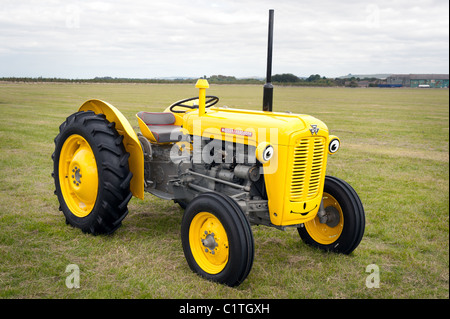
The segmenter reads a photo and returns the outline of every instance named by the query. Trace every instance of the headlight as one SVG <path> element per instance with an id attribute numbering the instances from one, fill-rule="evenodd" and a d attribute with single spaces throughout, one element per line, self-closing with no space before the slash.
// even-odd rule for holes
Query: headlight
<path id="1" fill-rule="evenodd" d="M 263 164 L 269 161 L 272 157 L 274 153 L 274 147 L 268 143 L 267 142 L 263 142 L 259 144 L 256 150 L 256 158 Z"/>
<path id="2" fill-rule="evenodd" d="M 328 152 L 330 155 L 335 154 L 338 150 L 340 146 L 340 141 L 338 137 L 331 135 L 329 136 L 330 140 L 330 141 L 328 145 Z"/>

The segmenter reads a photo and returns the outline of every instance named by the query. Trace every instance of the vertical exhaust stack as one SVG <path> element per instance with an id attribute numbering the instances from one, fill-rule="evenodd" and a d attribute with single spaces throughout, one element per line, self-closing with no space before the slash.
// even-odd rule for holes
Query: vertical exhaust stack
<path id="1" fill-rule="evenodd" d="M 269 12 L 269 16 L 268 39 L 268 44 L 267 63 L 267 67 L 266 82 L 264 86 L 263 101 L 263 111 L 268 111 L 272 112 L 273 98 L 273 86 L 271 82 L 272 72 L 272 59 L 273 37 L 273 30 L 274 10 L 270 8 Z"/>

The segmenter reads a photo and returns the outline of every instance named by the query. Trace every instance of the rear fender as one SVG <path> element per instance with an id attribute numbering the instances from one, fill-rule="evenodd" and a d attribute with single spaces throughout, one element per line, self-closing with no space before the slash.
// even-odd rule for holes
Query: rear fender
<path id="1" fill-rule="evenodd" d="M 130 190 L 134 196 L 144 200 L 144 160 L 143 151 L 137 136 L 131 125 L 122 113 L 112 105 L 106 102 L 97 99 L 93 99 L 85 102 L 79 109 L 79 111 L 92 111 L 97 114 L 103 113 L 109 122 L 115 122 L 115 128 L 119 134 L 123 136 L 123 143 L 126 150 L 130 155 L 128 160 L 130 171 L 132 172 L 133 176 L 130 182 Z"/>

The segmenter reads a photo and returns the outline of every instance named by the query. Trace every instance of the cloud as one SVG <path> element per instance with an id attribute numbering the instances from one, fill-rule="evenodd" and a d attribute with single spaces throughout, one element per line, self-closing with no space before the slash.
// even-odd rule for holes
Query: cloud
<path id="1" fill-rule="evenodd" d="M 268 9 L 275 8 L 274 73 L 292 73 L 302 76 L 319 73 L 328 76 L 337 76 L 349 73 L 448 73 L 449 4 L 445 1 L 418 0 L 410 1 L 373 1 L 369 3 L 354 0 L 340 1 L 255 0 L 225 1 L 212 0 L 174 1 L 115 0 L 111 1 L 4 0 L 0 5 L 0 76 L 27 76 L 86 77 L 103 76 L 134 77 L 195 76 L 218 74 L 244 76 L 265 74 Z"/>

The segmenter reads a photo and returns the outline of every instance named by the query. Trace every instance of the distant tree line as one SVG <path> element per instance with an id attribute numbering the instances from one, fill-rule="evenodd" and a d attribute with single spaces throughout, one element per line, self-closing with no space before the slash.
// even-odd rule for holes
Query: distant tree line
<path id="1" fill-rule="evenodd" d="M 277 85 L 292 86 L 320 86 L 324 87 L 339 86 L 357 87 L 361 85 L 361 81 L 367 82 L 367 86 L 377 86 L 381 81 L 375 78 L 363 79 L 353 77 L 344 79 L 340 78 L 327 78 L 318 74 L 313 74 L 306 78 L 301 78 L 289 72 L 284 74 L 277 74 L 272 76 L 272 83 Z M 156 83 L 184 83 L 191 84 L 196 83 L 197 78 L 161 79 L 148 79 L 105 77 L 96 77 L 92 79 L 72 79 L 39 77 L 35 78 L 29 77 L 2 77 L 0 81 L 17 82 L 45 82 L 68 83 Z M 262 84 L 266 81 L 264 79 L 248 78 L 236 78 L 235 76 L 215 75 L 208 77 L 203 75 L 211 84 Z"/>
<path id="2" fill-rule="evenodd" d="M 318 74 L 313 74 L 306 78 L 300 78 L 290 73 L 284 74 L 279 74 L 272 76 L 272 82 L 281 85 L 306 86 L 335 86 L 358 87 L 364 86 L 371 87 L 378 87 L 378 84 L 382 84 L 382 80 L 375 78 L 364 78 L 362 79 L 358 77 L 342 78 L 326 78 L 324 75 L 323 77 Z"/>
<path id="3" fill-rule="evenodd" d="M 277 74 L 272 77 L 272 83 L 278 83 L 286 85 L 307 86 L 337 86 L 342 83 L 337 83 L 335 79 L 328 78 L 322 77 L 318 74 L 311 75 L 307 78 L 300 78 L 290 73 L 284 74 Z"/>
<path id="4" fill-rule="evenodd" d="M 204 78 L 208 80 L 209 83 L 224 84 L 261 84 L 265 81 L 253 78 L 247 78 L 239 79 L 234 76 L 217 75 L 213 75 L 209 77 L 208 78 L 205 74 Z"/>
<path id="5" fill-rule="evenodd" d="M 67 83 L 195 83 L 197 79 L 182 79 L 184 78 L 176 79 L 149 79 L 127 78 L 98 77 L 91 79 L 75 79 L 55 78 L 51 78 L 39 77 L 35 78 L 25 77 L 4 77 L 0 79 L 0 81 L 19 82 L 44 82 Z"/>

